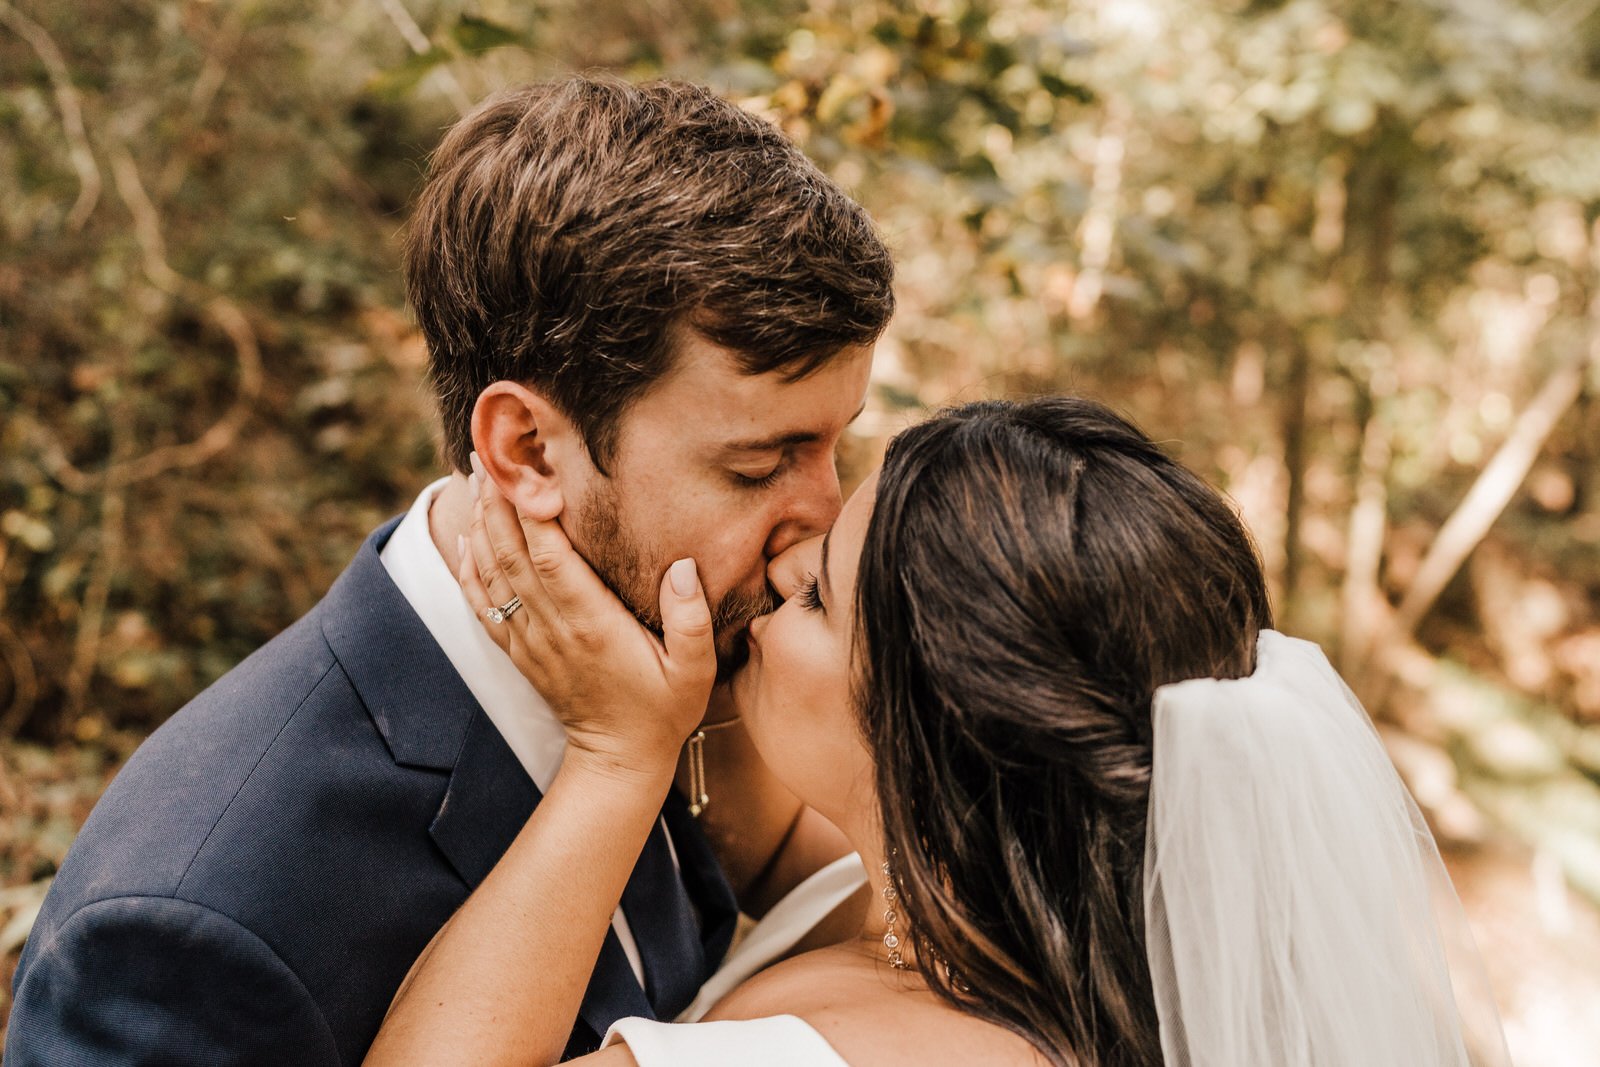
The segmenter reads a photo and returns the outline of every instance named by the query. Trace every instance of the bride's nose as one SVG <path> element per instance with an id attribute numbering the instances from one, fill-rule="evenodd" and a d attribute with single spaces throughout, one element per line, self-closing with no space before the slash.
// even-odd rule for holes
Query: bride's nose
<path id="1" fill-rule="evenodd" d="M 805 580 L 820 553 L 821 535 L 798 542 L 771 559 L 768 566 L 768 582 L 783 600 L 788 600 Z"/>

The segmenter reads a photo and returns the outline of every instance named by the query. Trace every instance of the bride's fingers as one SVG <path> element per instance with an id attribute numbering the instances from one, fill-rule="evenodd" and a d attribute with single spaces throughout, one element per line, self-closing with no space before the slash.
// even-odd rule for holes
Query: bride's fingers
<path id="1" fill-rule="evenodd" d="M 597 635 L 609 624 L 633 617 L 628 609 L 605 584 L 573 546 L 557 519 L 541 520 L 519 515 L 519 526 L 532 568 L 544 593 L 568 630 L 578 636 Z"/>
<path id="2" fill-rule="evenodd" d="M 547 579 L 524 531 L 538 520 L 528 520 L 485 474 L 480 465 L 476 477 L 478 495 L 474 505 L 474 522 L 482 526 L 483 538 L 473 544 L 479 553 L 479 567 L 487 575 L 492 574 L 507 591 L 506 596 L 518 595 L 530 618 L 538 621 L 529 625 L 545 634 L 571 629 L 574 621 L 587 625 L 571 605 L 562 605 L 552 598 Z M 565 538 L 558 522 L 549 523 L 564 542 Z M 574 550 L 573 555 L 586 568 Z M 491 589 L 498 591 L 492 582 Z"/>
<path id="3" fill-rule="evenodd" d="M 528 603 L 538 604 L 537 594 L 529 598 L 522 598 L 520 591 L 513 587 L 502 572 L 499 557 L 490 540 L 486 525 L 483 503 L 481 496 L 473 504 L 473 515 L 467 536 L 469 553 L 473 558 L 476 573 L 489 599 L 490 606 L 501 606 L 509 602 L 514 595 L 522 599 L 525 607 Z M 483 479 L 480 475 L 478 479 L 481 488 Z"/>
<path id="4" fill-rule="evenodd" d="M 525 611 L 524 626 L 547 634 L 562 633 L 582 640 L 599 641 L 619 625 L 633 625 L 633 615 L 574 548 L 557 519 L 543 520 L 522 515 L 487 476 L 480 463 L 475 463 L 476 494 L 470 545 L 489 595 L 498 604 L 518 595 Z"/>
<path id="5" fill-rule="evenodd" d="M 709 688 L 716 671 L 715 645 L 711 612 L 699 578 L 695 560 L 687 558 L 672 563 L 663 579 L 660 600 L 668 668 L 679 676 L 685 684 L 704 684 Z"/>
<path id="6" fill-rule="evenodd" d="M 476 561 L 465 536 L 457 536 L 458 559 L 456 576 L 475 614 L 487 624 L 486 628 L 493 640 L 505 651 L 509 652 L 511 635 L 506 627 L 493 624 L 485 617 L 488 609 L 495 606 L 477 568 Z"/>
<path id="7" fill-rule="evenodd" d="M 491 565 L 509 588 L 509 594 L 522 598 L 524 607 L 543 616 L 549 614 L 533 567 L 517 509 L 500 491 L 497 485 L 480 469 L 478 473 L 479 498 L 475 507 L 475 518 L 480 517 L 488 546 L 493 555 L 493 564 L 480 560 L 480 568 Z"/>

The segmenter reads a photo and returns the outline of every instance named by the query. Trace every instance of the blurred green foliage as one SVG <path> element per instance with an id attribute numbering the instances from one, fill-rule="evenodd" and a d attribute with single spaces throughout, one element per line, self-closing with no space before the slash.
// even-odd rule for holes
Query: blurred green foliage
<path id="1" fill-rule="evenodd" d="M 1001 390 L 1085 389 L 1125 405 L 1239 498 L 1254 521 L 1290 621 L 1338 646 L 1359 595 L 1399 598 L 1418 557 L 1549 370 L 1594 339 L 1595 207 L 1600 200 L 1597 18 L 1582 4 L 1186 3 L 1170 0 L 1067 6 L 1035 0 L 837 3 L 474 3 L 150 0 L 62 5 L 6 0 L 0 44 L 0 225 L 0 379 L 5 687 L 0 733 L 46 737 L 154 723 L 314 601 L 362 531 L 399 506 L 434 464 L 419 348 L 403 322 L 395 240 L 438 130 L 493 87 L 589 66 L 702 79 L 777 120 L 875 211 L 901 258 L 902 305 L 878 375 L 888 409 Z M 1569 593 L 1563 633 L 1595 625 L 1595 414 L 1587 396 L 1560 425 L 1506 529 Z M 1345 565 L 1364 456 L 1387 525 L 1353 581 Z M 1534 689 L 1600 715 L 1595 677 L 1550 670 Z M 1463 630 L 1476 623 L 1469 590 L 1452 589 Z"/>
<path id="2" fill-rule="evenodd" d="M 1183 3 L 1179 0 L 1067 6 L 1038 0 L 590 3 L 111 0 L 68 6 L 0 0 L 0 331 L 0 537 L 0 735 L 92 739 L 107 728 L 148 728 L 314 602 L 360 538 L 437 467 L 420 348 L 402 312 L 397 238 L 432 145 L 457 112 L 498 86 L 590 67 L 704 80 L 781 125 L 874 210 L 901 261 L 901 313 L 883 347 L 867 456 L 904 410 L 988 392 L 1082 389 L 1124 406 L 1235 495 L 1258 532 L 1286 619 L 1362 666 L 1441 527 L 1551 372 L 1597 345 L 1600 21 L 1589 4 Z M 1496 596 L 1518 601 L 1517 581 L 1556 582 L 1542 642 L 1495 634 L 1499 612 L 1464 573 L 1393 638 L 1487 668 L 1493 681 L 1598 718 L 1599 430 L 1592 363 L 1493 535 L 1515 563 Z"/>
<path id="3" fill-rule="evenodd" d="M 314 603 L 365 535 L 438 471 L 422 348 L 402 307 L 398 237 L 433 143 L 458 112 L 497 87 L 583 68 L 702 80 L 781 125 L 873 211 L 898 255 L 901 311 L 879 351 L 874 404 L 843 458 L 858 474 L 892 431 L 929 405 L 995 393 L 1084 390 L 1125 409 L 1233 495 L 1257 532 L 1285 626 L 1325 642 L 1383 720 L 1396 757 L 1447 840 L 1507 826 L 1600 898 L 1600 3 L 1589 0 L 1144 0 L 1067 4 L 1045 0 L 478 0 L 0 0 L 0 743 L 0 800 L 7 808 L 0 883 L 31 883 L 50 874 L 98 787 L 141 735 Z M 0 939 L 11 952 L 38 886 L 23 884 Z"/>
<path id="4" fill-rule="evenodd" d="M 421 344 L 406 321 L 397 240 L 432 144 L 460 110 L 498 86 L 583 68 L 704 80 L 781 125 L 872 210 L 898 253 L 902 310 L 880 350 L 876 403 L 851 454 L 859 465 L 913 411 L 951 399 L 1014 391 L 1086 390 L 1130 412 L 1236 498 L 1257 531 L 1287 626 L 1324 641 L 1397 727 L 1442 747 L 1460 731 L 1431 701 L 1440 669 L 1556 715 L 1562 773 L 1595 778 L 1600 718 L 1600 371 L 1600 14 L 1580 0 L 1050 3 L 1046 0 L 682 0 L 677 3 L 333 0 L 0 0 L 0 737 L 82 741 L 147 730 L 316 601 L 367 531 L 402 506 L 438 468 Z M 1551 417 L 1455 568 L 1438 561 L 1440 529 L 1541 402 Z M 1581 836 L 1600 841 L 1600 801 L 1584 811 Z M 1470 744 L 1457 753 L 1468 792 L 1474 776 Z"/>

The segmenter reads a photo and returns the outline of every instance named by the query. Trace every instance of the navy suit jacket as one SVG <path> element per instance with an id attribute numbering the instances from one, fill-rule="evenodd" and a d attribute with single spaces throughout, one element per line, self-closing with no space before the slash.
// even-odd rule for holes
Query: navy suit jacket
<path id="1" fill-rule="evenodd" d="M 498 860 L 540 798 L 533 783 L 384 569 L 378 554 L 396 522 L 375 532 L 320 605 L 193 700 L 149 738 L 110 785 L 73 845 L 26 945 L 16 974 L 5 1065 L 327 1065 L 361 1061 L 401 980 L 431 937 Z M 732 930 L 734 902 L 705 842 L 679 799 L 666 810 L 685 883 L 699 914 L 708 970 L 721 958 Z M 607 936 L 568 1053 L 588 1051 L 615 1018 L 653 1014 L 613 933 Z"/>

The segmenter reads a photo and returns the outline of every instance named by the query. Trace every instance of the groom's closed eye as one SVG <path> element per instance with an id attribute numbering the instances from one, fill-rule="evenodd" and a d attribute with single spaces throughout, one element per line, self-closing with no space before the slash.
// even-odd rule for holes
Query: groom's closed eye
<path id="1" fill-rule="evenodd" d="M 775 484 L 787 468 L 787 462 L 780 462 L 765 473 L 754 474 L 738 471 L 731 472 L 735 482 L 740 488 L 755 489 L 762 489 L 767 488 Z"/>
<path id="2" fill-rule="evenodd" d="M 763 489 L 773 485 L 795 465 L 795 446 L 787 444 L 752 443 L 753 447 L 747 449 L 743 447 L 728 452 L 721 461 L 735 487 L 747 489 Z"/>
<path id="3" fill-rule="evenodd" d="M 796 429 L 759 438 L 723 442 L 716 450 L 716 461 L 727 466 L 731 479 L 739 488 L 756 489 L 769 488 L 796 463 L 796 455 L 828 439 L 829 433 L 819 429 Z M 837 468 L 838 440 L 835 433 L 831 459 Z M 846 425 L 855 421 L 865 409 L 865 403 L 851 416 Z"/>

